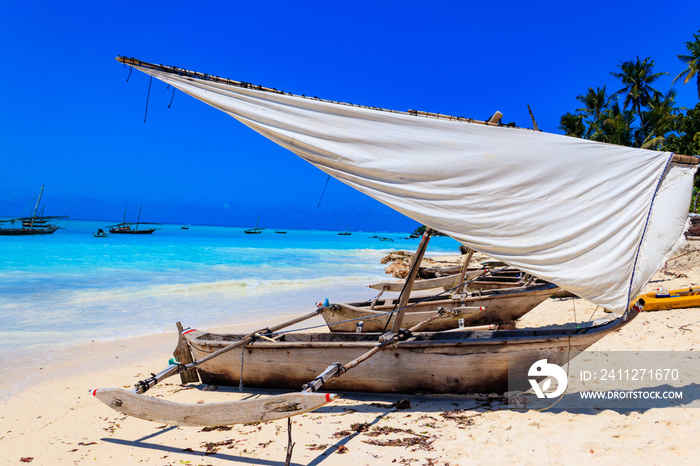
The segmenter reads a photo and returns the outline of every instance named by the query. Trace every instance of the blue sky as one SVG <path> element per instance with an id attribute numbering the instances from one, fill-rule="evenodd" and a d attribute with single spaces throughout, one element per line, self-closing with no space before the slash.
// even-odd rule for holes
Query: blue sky
<path id="1" fill-rule="evenodd" d="M 263 227 L 406 231 L 418 224 L 332 179 L 318 208 L 327 175 L 220 112 L 177 91 L 169 109 L 172 90 L 154 80 L 144 125 L 149 77 L 125 68 L 113 58 L 124 55 L 322 98 L 401 110 L 414 109 L 483 119 L 500 109 L 505 121 L 531 127 L 526 105 L 530 104 L 541 130 L 557 133 L 560 115 L 579 107 L 575 97 L 591 87 L 606 85 L 611 92 L 619 87 L 612 75 L 621 61 L 651 56 L 658 72 L 668 72 L 656 86 L 664 93 L 683 66 L 677 57 L 700 28 L 700 1 L 482 2 L 178 2 L 4 2 L 0 16 L 0 59 L 5 68 L 0 78 L 0 167 L 0 215 L 24 215 L 42 183 L 47 214 L 60 214 L 75 203 L 70 215 L 79 219 L 121 220 L 125 205 L 134 213 L 143 205 L 142 221 L 253 226 L 258 216 Z M 677 87 L 679 105 L 693 107 L 697 102 L 695 83 Z"/>

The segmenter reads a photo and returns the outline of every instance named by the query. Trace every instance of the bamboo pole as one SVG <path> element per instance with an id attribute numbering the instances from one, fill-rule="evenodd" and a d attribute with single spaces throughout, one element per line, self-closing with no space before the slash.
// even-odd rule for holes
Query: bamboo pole
<path id="1" fill-rule="evenodd" d="M 470 264 L 472 257 L 474 253 L 474 249 L 470 248 L 466 258 L 458 279 L 457 284 L 461 284 L 461 286 L 455 290 L 455 293 L 458 294 L 462 293 L 464 290 L 464 283 L 467 273 L 469 264 Z"/>
<path id="2" fill-rule="evenodd" d="M 201 359 L 185 365 L 179 364 L 172 364 L 162 371 L 144 381 L 141 381 L 135 386 L 134 393 L 141 394 L 154 386 L 161 381 L 171 376 L 181 372 L 191 370 L 204 363 L 229 351 L 242 346 L 252 341 L 257 338 L 259 334 L 270 333 L 277 331 L 318 315 L 320 312 L 320 308 L 310 313 L 293 319 L 272 327 L 256 331 L 249 334 L 240 340 L 232 343 Z"/>
<path id="3" fill-rule="evenodd" d="M 418 274 L 418 270 L 423 257 L 426 250 L 433 230 L 428 227 L 424 233 L 415 255 L 407 276 L 406 283 L 400 295 L 398 306 L 399 311 L 396 315 L 392 328 L 392 333 L 398 333 L 403 322 L 403 317 L 405 312 L 405 308 L 409 300 L 413 284 Z"/>
<path id="4" fill-rule="evenodd" d="M 381 342 L 376 346 L 362 355 L 344 365 L 337 363 L 332 364 L 322 373 L 313 380 L 303 386 L 302 393 L 314 392 L 318 391 L 327 380 L 340 376 L 349 370 L 357 366 L 388 346 L 395 343 L 401 339 L 406 338 L 406 334 L 409 335 L 419 330 L 424 326 L 436 319 L 440 318 L 444 315 L 444 311 L 441 307 L 434 315 L 417 324 L 404 333 L 395 333 L 389 338 Z"/>
<path id="5" fill-rule="evenodd" d="M 696 165 L 700 164 L 700 158 L 696 156 L 691 156 L 678 154 L 674 154 L 672 157 L 671 162 L 676 163 L 687 164 L 692 165 Z"/>

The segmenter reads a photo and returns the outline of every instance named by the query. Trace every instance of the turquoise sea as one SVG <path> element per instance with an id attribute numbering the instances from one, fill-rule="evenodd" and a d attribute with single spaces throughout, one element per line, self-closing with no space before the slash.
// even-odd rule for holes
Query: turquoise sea
<path id="1" fill-rule="evenodd" d="M 4 328 L 4 336 L 0 341 L 0 354 L 8 354 L 8 350 L 28 352 L 45 352 L 95 340 L 108 340 L 174 330 L 174 322 L 180 321 L 186 326 L 202 328 L 239 322 L 263 321 L 268 318 L 312 311 L 320 300 L 342 301 L 366 299 L 375 294 L 365 286 L 373 282 L 390 279 L 379 260 L 392 250 L 415 250 L 420 240 L 406 238 L 408 233 L 356 232 L 342 237 L 335 231 L 287 230 L 285 235 L 268 228 L 258 235 L 244 234 L 244 228 L 190 225 L 187 230 L 178 225 L 157 225 L 158 230 L 151 235 L 112 235 L 97 239 L 91 234 L 99 228 L 106 230 L 109 222 L 70 221 L 52 235 L 24 236 L 0 236 L 0 315 Z M 458 243 L 446 236 L 431 239 L 429 254 L 457 253 Z M 375 236 L 391 238 L 393 242 L 378 240 Z"/>

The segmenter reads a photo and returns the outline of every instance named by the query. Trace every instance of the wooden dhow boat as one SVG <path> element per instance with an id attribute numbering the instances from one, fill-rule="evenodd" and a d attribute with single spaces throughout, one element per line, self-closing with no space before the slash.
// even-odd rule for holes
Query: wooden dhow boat
<path id="1" fill-rule="evenodd" d="M 14 218 L 5 220 L 0 220 L 0 223 L 10 223 L 12 227 L 0 227 L 0 236 L 16 236 L 39 235 L 53 234 L 60 227 L 55 224 L 60 220 L 70 218 L 66 215 L 56 216 L 43 216 L 43 207 L 41 213 L 37 216 L 37 211 L 42 197 L 44 186 L 42 185 L 34 208 L 31 216 L 27 217 Z M 14 223 L 21 223 L 22 227 L 18 228 L 14 227 Z"/>
<path id="2" fill-rule="evenodd" d="M 256 226 L 253 228 L 244 230 L 244 233 L 247 234 L 261 234 L 264 229 L 265 228 L 259 228 L 259 222 L 260 218 L 259 216 L 256 222 Z"/>
<path id="3" fill-rule="evenodd" d="M 447 330 L 462 327 L 510 323 L 517 320 L 550 297 L 559 289 L 556 285 L 547 283 L 540 285 L 506 289 L 470 292 L 449 296 L 412 297 L 408 301 L 404 316 L 405 325 L 409 327 L 415 325 L 436 312 L 439 307 L 448 311 L 445 316 L 432 322 L 424 327 L 424 331 L 434 331 Z M 392 327 L 395 317 L 395 310 L 399 304 L 400 298 L 387 298 L 378 303 L 371 301 L 351 303 L 332 303 L 320 307 L 320 312 L 332 332 L 380 332 Z M 462 311 L 458 317 L 449 313 L 453 308 Z"/>
<path id="4" fill-rule="evenodd" d="M 442 309 L 407 330 L 403 322 L 419 260 L 413 263 L 390 330 L 385 333 L 354 333 L 292 334 L 280 330 L 317 315 L 319 311 L 245 336 L 222 336 L 189 329 L 180 333 L 193 350 L 196 361 L 171 364 L 159 373 L 138 383 L 132 392 L 121 389 L 98 389 L 92 393 L 113 409 L 144 419 L 183 425 L 216 425 L 284 418 L 312 410 L 337 398 L 337 394 L 318 392 L 327 386 L 335 389 L 398 392 L 465 392 L 505 390 L 505 372 L 526 376 L 532 361 L 546 358 L 561 364 L 605 335 L 631 322 L 641 306 L 629 306 L 683 235 L 698 158 L 613 145 L 499 125 L 497 118 L 486 122 L 416 111 L 398 112 L 293 95 L 270 88 L 118 56 L 119 60 L 223 111 L 341 181 L 417 221 L 495 259 L 565 289 L 621 316 L 606 323 L 517 330 L 423 332 L 424 326 L 450 312 Z M 142 395 L 145 391 L 168 377 L 197 369 L 206 380 L 222 383 L 241 382 L 264 386 L 301 390 L 262 399 L 211 405 L 182 405 Z M 525 386 L 525 379 L 513 384 Z"/>
<path id="5" fill-rule="evenodd" d="M 491 289 L 472 289 L 471 285 L 494 270 L 486 267 L 474 270 L 468 268 L 474 251 L 469 251 L 458 274 L 419 281 L 420 267 L 416 268 L 422 259 L 433 230 L 427 228 L 415 254 L 405 282 L 387 282 L 370 285 L 370 288 L 379 290 L 378 296 L 369 301 L 349 303 L 324 303 L 318 310 L 332 332 L 383 332 L 392 327 L 398 307 L 403 309 L 404 326 L 411 327 L 429 317 L 439 309 L 447 310 L 444 315 L 423 326 L 423 331 L 437 331 L 476 326 L 511 324 L 536 307 L 559 290 L 558 286 L 533 278 L 517 279 L 523 273 L 503 275 L 510 280 L 501 282 L 500 290 L 495 286 Z M 402 293 L 396 298 L 381 298 L 385 291 Z M 431 292 L 435 294 L 414 296 L 414 292 Z"/>
<path id="6" fill-rule="evenodd" d="M 340 391 L 414 394 L 419 393 L 501 393 L 529 388 L 526 371 L 536 361 L 545 358 L 551 363 L 562 365 L 568 362 L 570 355 L 584 350 L 608 334 L 623 327 L 638 315 L 641 306 L 633 306 L 624 315 L 580 327 L 573 326 L 550 329 L 530 329 L 439 332 L 418 332 L 377 354 L 353 371 L 352 376 L 329 379 L 325 386 L 327 390 Z M 338 361 L 351 361 L 376 347 L 380 333 L 282 333 L 244 346 L 243 364 L 240 351 L 232 352 L 196 367 L 203 383 L 221 385 L 254 387 L 259 388 L 298 389 Z M 232 343 L 242 340 L 246 335 L 216 334 L 198 330 L 187 330 L 184 335 L 195 360 L 199 360 Z"/>
<path id="7" fill-rule="evenodd" d="M 140 235 L 151 234 L 157 230 L 154 228 L 140 228 L 140 225 L 147 224 L 144 222 L 140 222 L 141 207 L 140 205 L 138 216 L 136 222 L 126 222 L 126 214 L 127 208 L 125 208 L 123 222 L 121 223 L 109 226 L 109 232 L 115 234 L 138 234 Z"/>

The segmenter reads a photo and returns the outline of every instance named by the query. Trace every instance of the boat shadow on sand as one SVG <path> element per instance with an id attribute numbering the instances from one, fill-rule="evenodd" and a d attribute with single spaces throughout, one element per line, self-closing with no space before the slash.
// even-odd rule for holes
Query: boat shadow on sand
<path id="1" fill-rule="evenodd" d="M 524 412 L 535 410 L 543 410 L 550 413 L 560 413 L 565 412 L 574 414 L 595 415 L 603 411 L 611 411 L 621 414 L 627 414 L 631 412 L 643 413 L 652 409 L 673 408 L 695 408 L 700 407 L 700 384 L 695 383 L 679 386 L 663 384 L 655 386 L 638 387 L 633 389 L 626 389 L 599 391 L 606 398 L 594 398 L 589 395 L 595 391 L 578 390 L 564 393 L 560 398 L 541 400 L 533 394 L 528 393 L 510 398 L 510 404 L 506 404 L 500 409 L 510 409 L 515 411 Z M 664 394 L 680 394 L 681 397 L 664 398 Z"/>
<path id="2" fill-rule="evenodd" d="M 363 429 L 351 429 L 338 436 L 336 442 L 328 445 L 306 465 L 319 465 L 351 441 L 379 423 L 389 415 L 399 411 L 407 415 L 458 413 L 462 417 L 474 417 L 497 411 L 510 411 L 524 413 L 535 410 L 543 410 L 550 413 L 563 413 L 595 415 L 603 411 L 612 411 L 622 415 L 632 412 L 642 413 L 657 408 L 700 406 L 700 384 L 691 383 L 684 386 L 673 386 L 665 384 L 640 388 L 636 390 L 650 392 L 682 392 L 682 399 L 612 400 L 583 400 L 579 391 L 567 393 L 556 399 L 538 400 L 534 394 L 526 393 L 519 395 L 516 404 L 503 395 L 487 394 L 460 395 L 456 394 L 432 395 L 385 394 L 367 393 L 343 393 L 339 403 L 325 406 L 314 411 L 314 414 L 334 417 L 354 413 L 374 416 L 363 424 Z M 211 454 L 203 444 L 199 449 L 148 442 L 161 435 L 176 430 L 178 426 L 170 426 L 134 440 L 122 439 L 112 437 L 100 439 L 105 442 L 137 448 L 149 449 L 174 454 L 186 453 L 197 458 L 213 454 L 217 459 L 233 463 L 263 465 L 284 465 L 284 460 L 274 460 L 224 453 L 220 451 Z M 283 390 L 263 390 L 247 389 L 242 393 L 233 387 L 220 387 L 219 392 L 244 395 L 242 399 L 250 399 L 283 393 Z M 201 384 L 191 388 L 206 391 L 208 386 Z M 526 399 L 532 402 L 521 406 Z"/>

